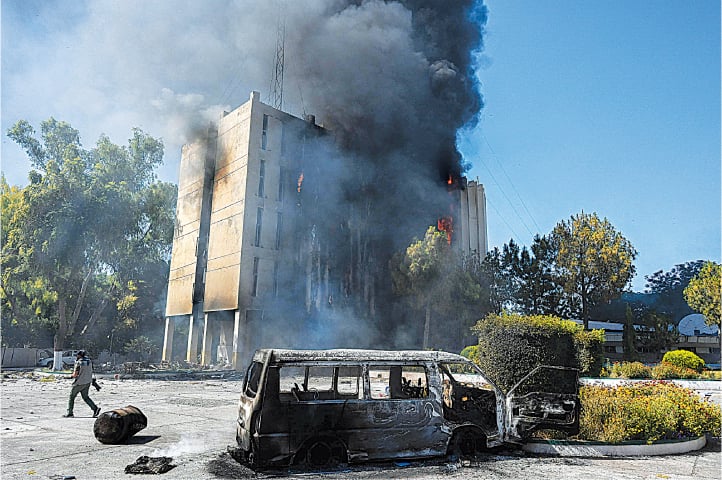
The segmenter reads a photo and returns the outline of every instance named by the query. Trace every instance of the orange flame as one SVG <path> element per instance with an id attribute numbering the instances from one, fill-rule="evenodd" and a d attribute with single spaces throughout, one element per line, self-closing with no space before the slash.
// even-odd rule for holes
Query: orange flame
<path id="1" fill-rule="evenodd" d="M 453 179 L 450 173 L 449 175 L 449 179 L 448 177 L 447 183 L 448 185 L 452 185 L 453 181 Z"/>
<path id="2" fill-rule="evenodd" d="M 300 193 L 301 191 L 302 184 L 304 179 L 304 175 L 302 171 L 297 182 L 297 192 Z"/>
<path id="3" fill-rule="evenodd" d="M 448 244 L 451 245 L 453 230 L 453 218 L 449 216 L 450 217 L 442 217 L 438 219 L 437 224 L 437 229 L 446 233 L 447 239 Z"/>

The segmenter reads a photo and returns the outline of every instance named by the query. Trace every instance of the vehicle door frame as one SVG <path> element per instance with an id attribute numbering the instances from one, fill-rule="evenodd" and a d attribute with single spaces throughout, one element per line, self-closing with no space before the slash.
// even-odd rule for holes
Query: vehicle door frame
<path id="1" fill-rule="evenodd" d="M 253 437 L 256 432 L 258 418 L 263 406 L 263 398 L 265 395 L 265 384 L 267 373 L 273 354 L 273 350 L 259 352 L 261 357 L 258 362 L 262 364 L 261 370 L 256 391 L 254 397 L 250 397 L 246 394 L 249 379 L 248 375 L 256 360 L 255 355 L 248 368 L 244 380 L 242 394 L 239 404 L 239 411 L 238 422 L 240 427 L 248 431 L 248 445 L 243 444 L 241 447 L 253 454 Z M 243 411 L 243 415 L 239 414 Z"/>
<path id="2" fill-rule="evenodd" d="M 575 422 L 578 429 L 579 418 L 581 413 L 579 397 L 579 369 L 570 367 L 546 365 L 538 365 L 520 380 L 505 394 L 504 405 L 504 441 L 511 443 L 521 443 L 524 439 L 522 435 L 518 432 L 516 427 L 521 416 L 515 416 L 513 413 L 512 403 L 515 398 L 515 391 L 540 370 L 545 369 L 576 372 L 576 394 L 566 394 L 555 392 L 537 392 L 550 394 L 574 397 L 575 402 L 576 418 Z M 542 418 L 535 426 L 535 429 L 541 429 L 545 428 L 563 430 L 562 425 L 552 422 L 545 422 Z"/>

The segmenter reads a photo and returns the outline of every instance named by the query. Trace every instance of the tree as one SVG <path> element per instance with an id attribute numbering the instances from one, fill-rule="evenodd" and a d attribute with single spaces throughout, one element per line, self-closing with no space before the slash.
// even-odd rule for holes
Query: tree
<path id="1" fill-rule="evenodd" d="M 124 352 L 129 356 L 143 362 L 148 362 L 153 355 L 158 352 L 159 349 L 157 345 L 152 342 L 147 336 L 142 335 L 128 341 L 124 346 Z"/>
<path id="2" fill-rule="evenodd" d="M 407 298 L 414 309 L 424 310 L 423 349 L 430 348 L 432 314 L 435 313 L 444 320 L 444 328 L 447 338 L 456 337 L 458 329 L 462 338 L 465 329 L 473 323 L 473 315 L 480 315 L 481 287 L 475 279 L 474 274 L 480 266 L 470 258 L 463 259 L 457 256 L 447 241 L 446 234 L 431 225 L 422 240 L 416 240 L 402 253 L 395 255 L 391 262 L 391 270 L 394 293 Z"/>
<path id="3" fill-rule="evenodd" d="M 661 357 L 661 352 L 667 350 L 679 341 L 679 333 L 675 325 L 668 314 L 660 313 L 655 310 L 645 310 L 640 319 L 640 330 L 638 336 L 638 343 L 648 352 L 654 352 L 657 358 Z"/>
<path id="4" fill-rule="evenodd" d="M 0 309 L 3 313 L 0 317 L 3 345 L 20 347 L 40 341 L 46 346 L 52 339 L 52 325 L 49 318 L 54 302 L 54 296 L 45 289 L 43 283 L 35 280 L 30 274 L 27 267 L 28 250 L 21 243 L 20 229 L 25 215 L 26 205 L 22 189 L 16 186 L 10 187 L 3 176 L 0 180 L 0 203 L 2 210 L 0 217 L 0 243 L 2 247 L 0 258 Z"/>
<path id="5" fill-rule="evenodd" d="M 658 295 L 653 308 L 659 312 L 668 315 L 676 322 L 692 312 L 684 297 L 683 291 L 688 285 L 691 279 L 697 275 L 705 264 L 704 260 L 698 260 L 676 265 L 668 272 L 660 270 L 646 277 L 646 288 L 649 293 Z"/>
<path id="6" fill-rule="evenodd" d="M 556 263 L 560 277 L 566 293 L 566 300 L 573 314 L 580 315 L 584 324 L 584 328 L 588 330 L 589 314 L 591 307 L 618 297 L 634 275 L 635 269 L 633 262 L 637 254 L 631 243 L 611 225 L 607 219 L 599 219 L 596 213 L 588 214 L 582 213 L 571 216 L 570 221 L 562 221 L 556 225 L 550 236 L 550 240 L 557 252 Z"/>
<path id="7" fill-rule="evenodd" d="M 634 319 L 631 307 L 627 304 L 626 309 L 626 315 L 625 322 L 623 326 L 623 356 L 626 361 L 637 361 L 639 358 L 638 352 L 636 348 L 636 332 L 634 326 Z"/>
<path id="8" fill-rule="evenodd" d="M 108 305 L 118 308 L 120 302 L 126 311 L 138 298 L 133 299 L 132 286 L 146 283 L 146 274 L 162 267 L 166 271 L 172 238 L 175 186 L 155 181 L 154 169 L 162 162 L 163 143 L 135 128 L 127 146 L 114 145 L 103 135 L 92 150 L 82 149 L 79 132 L 66 123 L 52 118 L 41 123 L 41 140 L 36 139 L 34 130 L 26 121 L 19 121 L 8 131 L 8 136 L 25 149 L 33 167 L 30 173 L 30 184 L 23 189 L 23 208 L 17 211 L 12 226 L 12 236 L 3 246 L 3 250 L 16 251 L 22 268 L 30 283 L 40 285 L 53 300 L 53 310 L 49 314 L 55 326 L 54 345 L 56 358 L 64 347 L 66 340 L 76 334 L 84 335 L 93 329 Z M 157 281 L 157 275 L 147 277 Z"/>
<path id="9" fill-rule="evenodd" d="M 690 280 L 689 284 L 684 290 L 684 297 L 691 308 L 705 316 L 705 322 L 709 325 L 716 325 L 720 328 L 721 310 L 721 295 L 720 291 L 722 287 L 721 275 L 722 271 L 722 266 L 714 262 L 706 262 L 698 274 Z"/>
<path id="10" fill-rule="evenodd" d="M 425 316 L 423 335 L 423 349 L 428 348 L 430 331 L 432 305 L 441 299 L 441 293 L 443 289 L 438 287 L 444 280 L 451 253 L 451 249 L 446 239 L 446 234 L 431 226 L 427 231 L 423 240 L 417 240 L 408 247 L 402 257 L 396 259 L 392 275 L 395 292 L 402 295 L 408 295 L 416 307 L 424 310 Z"/>

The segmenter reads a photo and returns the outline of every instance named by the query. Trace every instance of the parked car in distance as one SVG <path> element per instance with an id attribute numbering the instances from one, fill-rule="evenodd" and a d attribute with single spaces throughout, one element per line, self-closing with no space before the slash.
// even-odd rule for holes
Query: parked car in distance
<path id="1" fill-rule="evenodd" d="M 78 350 L 68 350 L 63 352 L 62 357 L 63 367 L 71 367 L 75 362 Z M 54 359 L 51 355 L 50 357 L 45 357 L 40 359 L 37 364 L 40 367 L 49 368 L 53 368 Z"/>

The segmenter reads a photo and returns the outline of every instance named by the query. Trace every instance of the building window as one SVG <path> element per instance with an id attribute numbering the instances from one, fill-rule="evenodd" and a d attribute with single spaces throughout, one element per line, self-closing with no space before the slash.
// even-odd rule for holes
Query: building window
<path id="1" fill-rule="evenodd" d="M 261 236 L 262 226 L 263 212 L 263 208 L 258 207 L 257 212 L 257 219 L 256 224 L 255 237 L 254 246 L 259 247 L 261 246 Z"/>
<path id="2" fill-rule="evenodd" d="M 273 293 L 274 297 L 278 297 L 278 283 L 279 267 L 279 263 L 277 260 L 274 264 L 273 281 Z"/>
<path id="3" fill-rule="evenodd" d="M 262 133 L 262 144 L 261 146 L 262 150 L 267 150 L 268 125 L 268 119 L 269 119 L 268 115 L 263 114 Z"/>
<path id="4" fill-rule="evenodd" d="M 286 133 L 285 124 L 281 123 L 281 156 L 284 156 L 286 152 Z"/>
<path id="5" fill-rule="evenodd" d="M 257 296 L 258 278 L 259 263 L 259 259 L 258 257 L 254 257 L 253 264 L 253 279 L 251 295 L 255 298 Z"/>
<path id="6" fill-rule="evenodd" d="M 258 193 L 258 197 L 263 197 L 265 193 L 265 174 L 266 164 L 265 160 L 260 160 L 259 176 Z"/>
<path id="7" fill-rule="evenodd" d="M 278 211 L 277 216 L 277 225 L 275 243 L 275 250 L 279 250 L 281 246 L 282 230 L 282 213 Z"/>
<path id="8" fill-rule="evenodd" d="M 285 173 L 285 169 L 281 168 L 280 171 L 279 179 L 278 194 L 278 201 L 281 202 L 283 201 L 284 193 L 284 184 L 286 175 Z"/>

